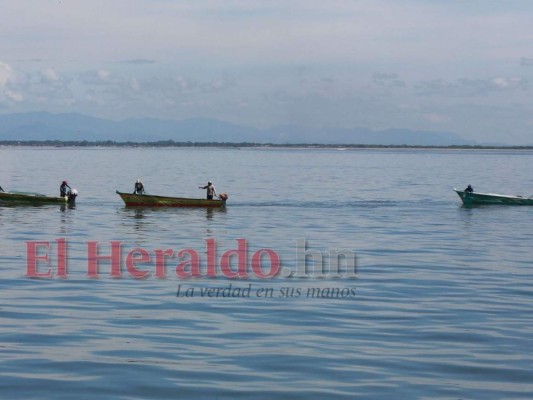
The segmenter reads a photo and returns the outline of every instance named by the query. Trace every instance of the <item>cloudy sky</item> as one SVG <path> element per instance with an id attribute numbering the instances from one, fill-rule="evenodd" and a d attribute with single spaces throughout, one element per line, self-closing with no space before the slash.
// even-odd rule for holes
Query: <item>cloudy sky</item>
<path id="1" fill-rule="evenodd" d="M 533 0 L 146 0 L 0 0 L 0 113 L 35 111 L 74 112 L 118 120 L 133 117 L 180 119 L 192 117 L 212 117 L 251 127 L 264 128 L 282 124 L 296 124 L 306 126 L 366 127 L 375 129 L 396 128 L 455 132 L 467 139 L 512 144 L 533 144 Z"/>

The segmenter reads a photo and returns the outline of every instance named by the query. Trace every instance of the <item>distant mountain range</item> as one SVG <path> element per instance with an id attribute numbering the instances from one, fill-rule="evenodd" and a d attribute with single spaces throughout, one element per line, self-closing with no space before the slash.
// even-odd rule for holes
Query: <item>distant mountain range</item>
<path id="1" fill-rule="evenodd" d="M 110 140 L 120 142 L 148 142 L 170 140 L 177 142 L 203 142 L 297 144 L 352 144 L 375 145 L 414 145 L 429 146 L 476 145 L 476 142 L 468 141 L 453 133 L 417 131 L 402 129 L 374 130 L 363 128 L 348 129 L 331 127 L 311 129 L 294 125 L 280 126 L 263 130 L 241 126 L 215 119 L 199 118 L 180 120 L 164 120 L 148 118 L 140 118 L 115 121 L 74 113 L 55 114 L 44 112 L 29 112 L 31 113 L 0 114 L 0 140 L 35 141 L 55 140 L 66 141 L 103 141 Z"/>

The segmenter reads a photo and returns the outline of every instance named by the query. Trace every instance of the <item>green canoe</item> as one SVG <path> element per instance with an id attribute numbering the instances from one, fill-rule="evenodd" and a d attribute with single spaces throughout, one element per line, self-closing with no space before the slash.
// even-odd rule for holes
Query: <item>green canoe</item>
<path id="1" fill-rule="evenodd" d="M 465 205 L 533 205 L 533 198 L 526 198 L 519 196 L 511 196 L 496 194 L 487 193 L 467 192 L 455 189 L 454 189 Z"/>
<path id="2" fill-rule="evenodd" d="M 0 202 L 14 204 L 18 203 L 31 204 L 66 204 L 69 200 L 65 197 L 50 197 L 43 195 L 38 194 L 20 193 L 0 192 Z"/>

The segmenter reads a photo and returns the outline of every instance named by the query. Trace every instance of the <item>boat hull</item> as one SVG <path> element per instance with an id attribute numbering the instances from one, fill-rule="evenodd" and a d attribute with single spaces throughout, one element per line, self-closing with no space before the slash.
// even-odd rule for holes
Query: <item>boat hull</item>
<path id="1" fill-rule="evenodd" d="M 533 198 L 526 198 L 518 196 L 509 196 L 496 194 L 480 193 L 470 193 L 454 189 L 465 205 L 533 205 Z"/>
<path id="2" fill-rule="evenodd" d="M 227 201 L 215 199 L 211 200 L 203 199 L 181 198 L 150 195 L 145 194 L 141 195 L 132 194 L 116 191 L 116 192 L 124 202 L 126 206 L 130 207 L 193 207 L 216 208 L 224 207 Z"/>
<path id="3" fill-rule="evenodd" d="M 66 197 L 50 197 L 42 195 L 32 194 L 14 193 L 4 192 L 0 192 L 0 203 L 13 204 L 67 204 L 68 200 Z"/>

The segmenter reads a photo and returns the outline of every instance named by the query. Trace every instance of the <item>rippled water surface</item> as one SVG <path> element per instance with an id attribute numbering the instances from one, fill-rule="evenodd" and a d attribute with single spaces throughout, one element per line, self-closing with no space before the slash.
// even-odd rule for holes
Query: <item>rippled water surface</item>
<path id="1" fill-rule="evenodd" d="M 452 189 L 470 184 L 480 191 L 533 196 L 533 153 L 520 151 L 221 149 L 120 149 L 4 148 L 0 148 L 0 184 L 4 189 L 56 195 L 63 178 L 81 192 L 75 207 L 0 205 L 0 397 L 28 399 L 114 398 L 121 399 L 261 399 L 280 398 L 527 399 L 533 392 L 533 207 L 491 206 L 464 208 Z M 284 272 L 273 278 L 226 279 L 218 268 L 216 278 L 180 279 L 176 274 L 176 265 L 187 258 L 166 258 L 166 279 L 157 278 L 155 255 L 157 250 L 197 252 L 202 269 L 207 265 L 207 243 L 215 242 L 217 266 L 225 252 L 236 249 L 240 238 L 248 244 L 246 264 L 251 272 L 252 255 L 267 248 L 278 256 Z M 149 193 L 187 197 L 204 197 L 199 187 L 211 178 L 219 191 L 229 193 L 228 207 L 222 210 L 125 208 L 114 190 L 131 191 L 136 178 L 142 179 Z M 356 277 L 286 277 L 301 265 L 299 255 L 324 266 L 335 252 L 357 256 Z M 57 272 L 57 248 L 60 239 L 66 239 L 68 278 L 36 279 L 26 278 L 29 243 L 42 242 L 37 251 L 38 273 Z M 121 278 L 111 278 L 109 261 L 99 261 L 99 279 L 88 277 L 88 243 L 99 241 L 99 255 L 111 255 L 111 241 L 121 242 Z M 137 248 L 145 249 L 151 261 L 135 264 L 150 274 L 146 279 L 134 279 L 127 271 L 127 254 Z M 231 288 L 233 296 L 208 297 L 206 289 Z M 322 297 L 309 295 L 309 289 L 321 290 Z M 237 269 L 236 255 L 229 258 L 231 268 Z M 262 267 L 270 266 L 264 256 Z"/>

